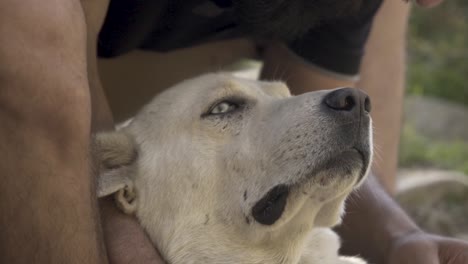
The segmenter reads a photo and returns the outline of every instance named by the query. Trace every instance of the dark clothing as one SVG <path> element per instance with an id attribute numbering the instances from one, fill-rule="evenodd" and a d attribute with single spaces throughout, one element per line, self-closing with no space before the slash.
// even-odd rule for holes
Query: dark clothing
<path id="1" fill-rule="evenodd" d="M 111 0 L 107 16 L 99 36 L 98 47 L 98 55 L 102 57 L 112 57 L 120 55 L 135 49 L 142 49 L 163 52 L 191 46 L 212 41 L 223 40 L 245 36 L 236 20 L 230 0 Z M 358 74 L 361 59 L 364 51 L 364 45 L 367 39 L 374 15 L 381 4 L 381 0 L 364 0 L 364 5 L 358 16 L 334 21 L 312 29 L 306 35 L 295 40 L 288 44 L 291 50 L 308 62 L 334 72 L 350 75 Z"/>

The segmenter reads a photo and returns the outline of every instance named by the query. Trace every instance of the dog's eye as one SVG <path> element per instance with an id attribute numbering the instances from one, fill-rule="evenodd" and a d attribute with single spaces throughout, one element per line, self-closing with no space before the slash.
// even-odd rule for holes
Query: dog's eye
<path id="1" fill-rule="evenodd" d="M 217 114 L 222 114 L 230 112 L 238 108 L 239 105 L 238 104 L 226 101 L 224 101 L 216 105 L 211 109 L 210 114 L 216 115 Z"/>

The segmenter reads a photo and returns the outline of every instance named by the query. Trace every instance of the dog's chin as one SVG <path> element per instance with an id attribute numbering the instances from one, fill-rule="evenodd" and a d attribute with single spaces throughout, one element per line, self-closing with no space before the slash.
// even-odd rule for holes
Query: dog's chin
<path id="1" fill-rule="evenodd" d="M 343 194 L 344 190 L 349 190 L 360 184 L 366 174 L 370 161 L 370 152 L 354 147 L 326 159 L 302 177 L 292 184 L 279 184 L 273 187 L 260 199 L 253 206 L 251 212 L 254 219 L 259 223 L 265 225 L 273 225 L 277 220 L 281 218 L 287 205 L 289 195 L 295 191 L 300 191 L 303 193 L 308 193 L 304 188 L 322 189 L 327 190 L 328 197 L 322 199 L 322 202 L 326 202 Z"/>
<path id="2" fill-rule="evenodd" d="M 298 184 L 311 181 L 316 185 L 322 187 L 327 187 L 338 182 L 349 181 L 349 178 L 356 178 L 353 184 L 357 185 L 362 181 L 366 174 L 370 161 L 370 152 L 356 147 L 353 147 L 325 159 L 317 166 L 310 171 Z"/>

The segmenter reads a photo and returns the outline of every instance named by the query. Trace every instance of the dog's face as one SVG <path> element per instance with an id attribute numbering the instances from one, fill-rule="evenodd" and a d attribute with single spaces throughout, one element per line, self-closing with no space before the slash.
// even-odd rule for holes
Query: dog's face
<path id="1" fill-rule="evenodd" d="M 296 261 L 307 233 L 314 227 L 330 227 L 339 223 L 345 198 L 363 179 L 368 169 L 371 157 L 371 137 L 368 98 L 354 89 L 315 92 L 291 97 L 286 86 L 278 82 L 262 82 L 240 79 L 222 74 L 211 74 L 181 83 L 158 96 L 139 113 L 123 131 L 135 141 L 138 152 L 130 178 L 135 188 L 136 216 L 166 259 L 173 263 L 184 263 L 190 259 L 196 263 L 216 262 L 217 258 L 235 263 L 291 263 Z"/>

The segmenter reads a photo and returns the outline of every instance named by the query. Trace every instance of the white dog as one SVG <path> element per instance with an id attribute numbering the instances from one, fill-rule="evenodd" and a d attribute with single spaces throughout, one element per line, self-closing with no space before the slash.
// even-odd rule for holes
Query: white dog
<path id="1" fill-rule="evenodd" d="M 118 132 L 97 135 L 97 150 L 101 158 L 101 172 L 98 194 L 103 196 L 115 193 L 117 203 L 124 212 L 135 215 L 167 262 L 172 263 L 315 263 L 326 264 L 349 263 L 366 263 L 358 258 L 338 256 L 339 238 L 330 228 L 340 223 L 346 197 L 360 184 L 367 173 L 372 154 L 370 107 L 368 96 L 356 89 L 348 88 L 309 93 L 298 96 L 291 96 L 287 87 L 281 82 L 262 82 L 235 78 L 225 74 L 211 74 L 183 82 L 159 95 L 136 115 L 130 123 Z"/>

